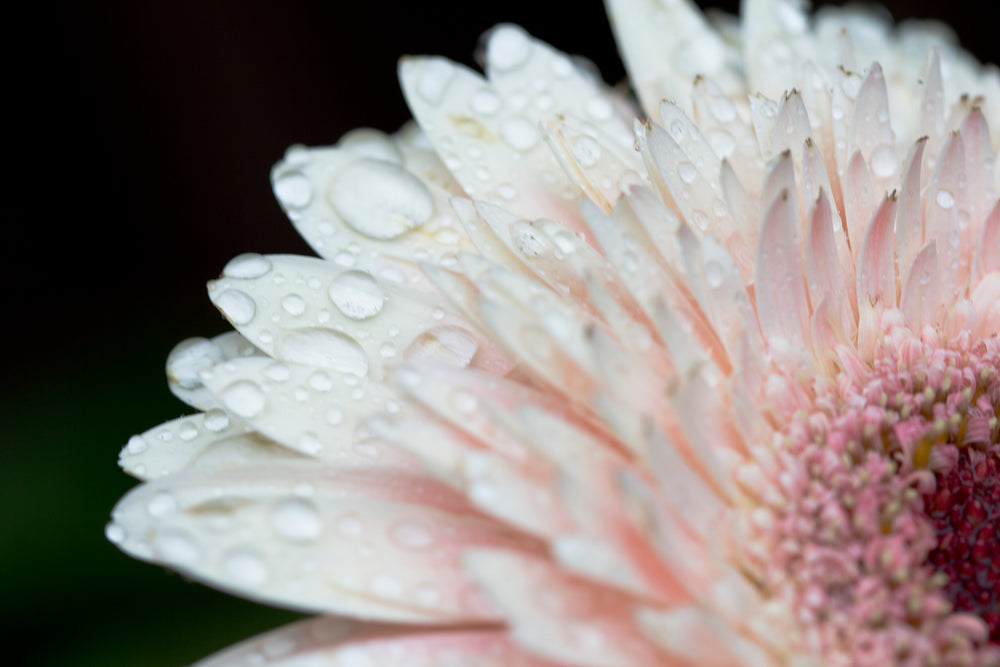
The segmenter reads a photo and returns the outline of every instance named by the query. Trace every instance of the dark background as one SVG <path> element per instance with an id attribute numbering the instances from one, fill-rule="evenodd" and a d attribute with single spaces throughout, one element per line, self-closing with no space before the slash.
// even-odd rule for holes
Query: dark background
<path id="1" fill-rule="evenodd" d="M 5 297 L 2 326 L 7 344 L 0 384 L 0 626 L 7 658 L 24 665 L 181 665 L 256 632 L 281 624 L 296 616 L 233 599 L 122 555 L 103 539 L 103 527 L 113 503 L 134 483 L 115 467 L 117 452 L 129 436 L 187 411 L 166 389 L 162 364 L 173 344 L 190 335 L 212 335 L 228 328 L 205 296 L 204 284 L 233 256 L 246 251 L 309 253 L 270 196 L 268 170 L 290 143 L 329 144 L 357 125 L 393 131 L 409 117 L 394 76 L 396 59 L 404 53 L 439 53 L 470 65 L 479 34 L 499 21 L 515 22 L 564 51 L 591 57 L 609 82 L 624 76 L 600 2 L 400 2 L 273 2 L 251 2 L 173 3 L 103 2 L 45 6 L 28 17 L 10 18 L 5 106 L 16 115 L 5 132 L 6 162 L 15 175 L 4 205 Z M 894 16 L 935 16 L 953 23 L 968 48 L 984 60 L 998 60 L 995 31 L 970 2 L 934 2 L 890 2 Z M 708 3 L 734 11 L 736 2 Z"/>

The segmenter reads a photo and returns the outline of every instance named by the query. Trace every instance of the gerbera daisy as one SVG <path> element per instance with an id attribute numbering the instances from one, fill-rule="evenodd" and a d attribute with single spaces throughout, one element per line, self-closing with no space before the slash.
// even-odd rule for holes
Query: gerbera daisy
<path id="1" fill-rule="evenodd" d="M 199 412 L 130 439 L 120 458 L 125 470 L 145 481 L 117 505 L 107 535 L 125 551 L 243 596 L 320 615 L 211 657 L 205 665 L 543 665 L 629 667 L 668 665 L 1000 665 L 1000 223 L 994 131 L 1000 124 L 1000 75 L 960 50 L 940 24 L 889 25 L 868 10 L 830 9 L 811 17 L 795 1 L 749 0 L 741 17 L 703 17 L 685 0 L 607 0 L 635 97 L 600 83 L 587 66 L 505 24 L 483 38 L 484 76 L 441 58 L 405 58 L 399 76 L 415 120 L 393 135 L 357 129 L 329 148 L 292 147 L 271 174 L 276 197 L 320 257 L 241 255 L 230 262 L 208 292 L 237 332 L 180 343 L 167 361 L 171 388 Z"/>

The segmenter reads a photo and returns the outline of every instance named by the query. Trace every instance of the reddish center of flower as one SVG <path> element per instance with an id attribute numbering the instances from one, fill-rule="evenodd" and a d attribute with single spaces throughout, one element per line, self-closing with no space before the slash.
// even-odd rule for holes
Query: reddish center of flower
<path id="1" fill-rule="evenodd" d="M 991 643 L 1000 644 L 1000 532 L 997 525 L 1000 520 L 1000 447 L 994 446 L 987 451 L 962 450 L 957 462 L 950 470 L 936 472 L 936 492 L 924 496 L 925 509 L 937 534 L 938 546 L 927 557 L 937 570 L 949 578 L 944 590 L 956 610 L 977 614 L 989 627 Z"/>

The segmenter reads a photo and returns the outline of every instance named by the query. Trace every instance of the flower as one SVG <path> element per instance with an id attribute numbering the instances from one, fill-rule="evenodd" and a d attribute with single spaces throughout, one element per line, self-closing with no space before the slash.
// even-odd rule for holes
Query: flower
<path id="1" fill-rule="evenodd" d="M 240 595 L 321 615 L 226 651 L 204 663 L 309 665 L 1000 665 L 1000 226 L 995 145 L 987 126 L 999 127 L 1000 77 L 952 44 L 941 25 L 889 26 L 864 9 L 827 10 L 810 19 L 793 1 L 750 0 L 742 18 L 703 19 L 685 0 L 608 0 L 609 11 L 645 121 L 624 93 L 605 87 L 581 64 L 505 24 L 485 39 L 486 78 L 440 58 L 406 58 L 399 73 L 415 121 L 393 136 L 359 129 L 324 149 L 291 148 L 272 174 L 275 193 L 295 225 L 322 258 L 242 255 L 209 287 L 210 297 L 239 332 L 182 342 L 167 359 L 171 388 L 199 412 L 130 439 L 120 464 L 144 482 L 118 504 L 107 533 L 125 551 Z"/>

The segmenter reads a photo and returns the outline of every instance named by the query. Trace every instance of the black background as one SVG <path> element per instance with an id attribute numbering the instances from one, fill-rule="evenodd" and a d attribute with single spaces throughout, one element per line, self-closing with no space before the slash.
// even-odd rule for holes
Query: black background
<path id="1" fill-rule="evenodd" d="M 364 125 L 394 131 L 409 117 L 396 82 L 395 61 L 405 53 L 439 53 L 470 65 L 479 34 L 499 21 L 516 22 L 563 51 L 592 58 L 609 82 L 624 77 L 601 3 L 490 2 L 250 2 L 170 3 L 103 2 L 47 6 L 8 20 L 6 91 L 8 188 L 3 213 L 5 362 L 0 384 L 0 607 L 5 655 L 27 665 L 176 665 L 295 616 L 238 601 L 125 557 L 103 539 L 103 525 L 115 500 L 134 483 L 115 467 L 116 454 L 128 436 L 186 411 L 166 390 L 162 364 L 173 343 L 192 335 L 212 335 L 228 328 L 206 298 L 204 285 L 232 256 L 246 251 L 310 253 L 271 198 L 268 171 L 289 144 L 328 145 L 349 129 Z M 984 60 L 998 60 L 995 24 L 976 10 L 978 2 L 890 2 L 892 15 L 943 18 L 957 29 L 964 45 Z M 734 12 L 737 3 L 709 3 Z"/>

